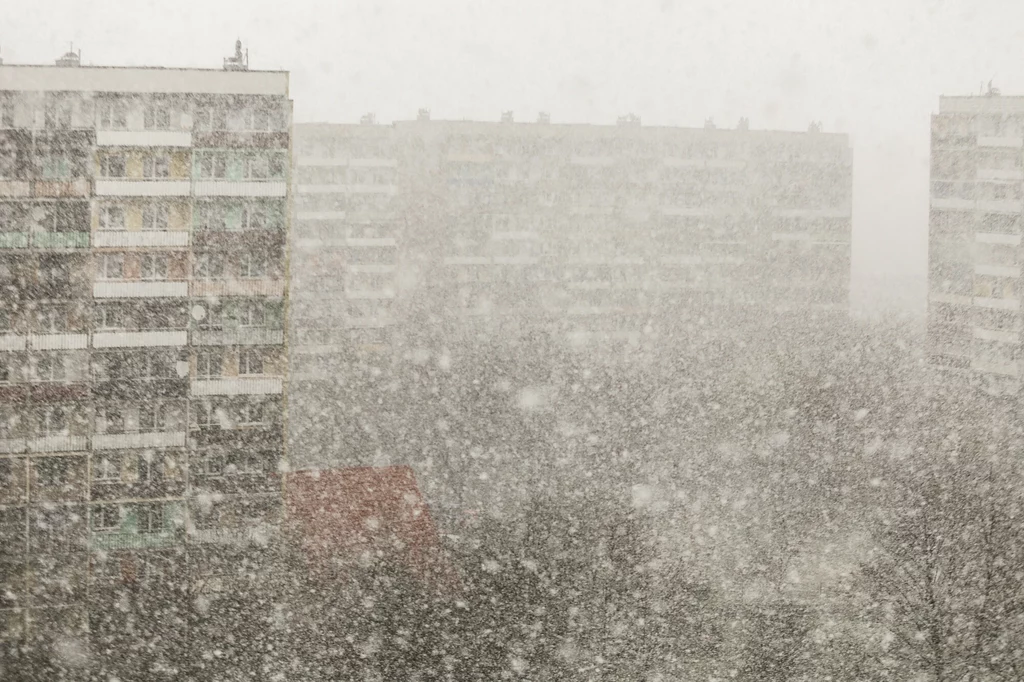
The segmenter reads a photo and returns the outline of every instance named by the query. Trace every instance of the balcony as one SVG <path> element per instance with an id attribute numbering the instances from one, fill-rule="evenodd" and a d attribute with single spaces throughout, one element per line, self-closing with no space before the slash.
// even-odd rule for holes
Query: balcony
<path id="1" fill-rule="evenodd" d="M 32 438 L 26 440 L 26 449 L 30 452 L 61 452 L 82 451 L 88 449 L 88 437 L 84 436 L 46 436 L 42 437 Z"/>
<path id="2" fill-rule="evenodd" d="M 285 197 L 287 193 L 287 183 L 282 180 L 254 181 L 208 180 L 196 180 L 194 187 L 196 196 L 262 197 Z"/>
<path id="3" fill-rule="evenodd" d="M 188 333 L 183 330 L 162 330 L 158 331 L 120 331 L 98 332 L 93 333 L 92 340 L 93 348 L 128 348 L 151 347 L 185 347 L 188 342 Z"/>
<path id="4" fill-rule="evenodd" d="M 116 550 L 156 548 L 170 546 L 176 542 L 176 534 L 170 530 L 156 533 L 108 532 L 91 532 L 89 542 L 90 548 L 94 550 Z"/>
<path id="5" fill-rule="evenodd" d="M 992 330 L 979 327 L 973 327 L 973 338 L 981 340 L 992 341 L 1010 344 L 1019 344 L 1021 340 L 1021 331 L 1015 331 Z"/>
<path id="6" fill-rule="evenodd" d="M 118 146 L 125 147 L 192 147 L 192 133 L 185 131 L 162 131 L 158 130 L 128 131 L 98 130 L 96 134 L 96 145 L 102 147 Z"/>
<path id="7" fill-rule="evenodd" d="M 159 298 L 168 297 L 179 298 L 188 296 L 188 283 L 183 281 L 102 281 L 93 283 L 93 298 Z"/>
<path id="8" fill-rule="evenodd" d="M 265 545 L 274 535 L 277 529 L 268 524 L 262 523 L 257 525 L 233 528 L 195 529 L 188 534 L 189 540 L 196 543 L 241 546 L 254 544 Z"/>
<path id="9" fill-rule="evenodd" d="M 239 377 L 235 378 L 209 379 L 192 380 L 191 385 L 191 392 L 193 396 L 219 395 L 262 395 L 281 394 L 283 390 L 283 379 L 279 377 Z"/>
<path id="10" fill-rule="evenodd" d="M 27 248 L 29 243 L 29 233 L 25 232 L 0 232 L 0 249 L 14 249 Z"/>
<path id="11" fill-rule="evenodd" d="M 189 245 L 190 232 L 182 230 L 178 231 L 158 230 L 144 230 L 140 231 L 99 231 L 93 234 L 93 245 L 97 247 L 124 247 L 128 248 L 143 247 L 185 247 Z"/>
<path id="12" fill-rule="evenodd" d="M 95 195 L 100 196 L 150 197 L 182 197 L 191 195 L 192 186 L 190 180 L 184 179 L 153 180 L 117 179 L 105 178 L 95 180 Z"/>
<path id="13" fill-rule="evenodd" d="M 827 209 L 776 209 L 771 214 L 778 217 L 791 218 L 824 219 L 837 219 L 848 218 L 852 215 L 850 210 L 841 208 L 831 208 Z"/>
<path id="14" fill-rule="evenodd" d="M 1017 169 L 992 169 L 978 168 L 976 178 L 983 181 L 988 180 L 1019 181 L 1024 180 L 1024 171 Z"/>
<path id="15" fill-rule="evenodd" d="M 191 296 L 258 296 L 281 297 L 284 293 L 284 280 L 256 279 L 251 280 L 245 279 L 233 279 L 231 280 L 195 280 L 190 283 Z"/>
<path id="16" fill-rule="evenodd" d="M 445 266 L 461 266 L 484 265 L 488 265 L 492 263 L 491 257 L 487 256 L 476 256 L 466 255 L 464 256 L 446 256 L 443 261 Z"/>
<path id="17" fill-rule="evenodd" d="M 978 136 L 977 141 L 977 147 L 1017 148 L 1018 149 L 1024 146 L 1024 138 L 1016 136 Z"/>
<path id="18" fill-rule="evenodd" d="M 1020 266 L 1013 266 L 991 265 L 979 264 L 974 267 L 975 275 L 1011 278 L 1015 279 L 1020 277 L 1021 271 Z"/>
<path id="19" fill-rule="evenodd" d="M 605 155 L 595 156 L 571 155 L 569 161 L 570 165 L 580 166 L 599 167 L 607 167 L 615 165 L 615 157 Z"/>
<path id="20" fill-rule="evenodd" d="M 32 234 L 32 246 L 36 248 L 61 250 L 66 249 L 85 249 L 90 247 L 90 233 L 86 232 L 36 232 Z"/>
<path id="21" fill-rule="evenodd" d="M 0 181 L 0 197 L 26 197 L 31 195 L 31 184 L 27 181 L 14 181 L 8 180 L 6 181 Z"/>
<path id="22" fill-rule="evenodd" d="M 88 348 L 88 334 L 62 333 L 57 333 L 53 334 L 29 334 L 27 338 L 29 348 L 36 350 L 63 350 L 84 349 Z"/>
<path id="23" fill-rule="evenodd" d="M 378 237 L 374 238 L 366 237 L 349 237 L 343 240 L 344 245 L 350 247 L 397 247 L 397 240 L 393 237 Z M 321 243 L 325 240 L 319 240 Z"/>
<path id="24" fill-rule="evenodd" d="M 1007 360 L 983 359 L 975 358 L 971 360 L 971 369 L 982 373 L 993 374 L 1016 377 L 1019 375 L 1019 369 L 1017 363 Z"/>
<path id="25" fill-rule="evenodd" d="M 395 168 L 399 165 L 396 159 L 382 158 L 353 158 L 348 160 L 348 165 L 355 168 Z"/>
<path id="26" fill-rule="evenodd" d="M 1020 305 L 1018 299 L 1002 298 L 978 297 L 974 297 L 973 302 L 976 306 L 993 309 L 1008 310 L 1016 311 L 1020 309 Z"/>
<path id="27" fill-rule="evenodd" d="M 0 439 L 0 453 L 6 454 L 15 453 L 21 453 L 25 451 L 26 447 L 26 439 L 22 438 L 12 438 L 8 439 Z"/>
<path id="28" fill-rule="evenodd" d="M 118 449 L 154 448 L 181 447 L 185 445 L 185 431 L 166 432 L 129 433 L 119 434 L 97 434 L 92 437 L 93 450 Z"/>
<path id="29" fill-rule="evenodd" d="M 973 210 L 975 207 L 975 202 L 973 199 L 951 198 L 943 198 L 933 197 L 931 200 L 931 207 L 934 209 L 959 210 Z"/>
<path id="30" fill-rule="evenodd" d="M 284 335 L 282 330 L 265 328 L 240 328 L 236 329 L 216 330 L 199 330 L 191 333 L 192 345 L 201 346 L 258 345 L 280 345 L 284 343 Z"/>
<path id="31" fill-rule="evenodd" d="M 27 337 L 23 335 L 13 334 L 0 334 L 0 351 L 21 351 L 26 349 L 27 345 Z"/>
<path id="32" fill-rule="evenodd" d="M 987 200 L 979 199 L 976 203 L 977 209 L 983 212 L 1005 214 L 1019 214 L 1024 208 L 1024 203 L 1020 200 Z"/>
<path id="33" fill-rule="evenodd" d="M 32 191 L 33 196 L 38 197 L 88 197 L 90 193 L 90 183 L 88 179 L 81 178 L 72 180 L 38 180 L 33 182 Z"/>

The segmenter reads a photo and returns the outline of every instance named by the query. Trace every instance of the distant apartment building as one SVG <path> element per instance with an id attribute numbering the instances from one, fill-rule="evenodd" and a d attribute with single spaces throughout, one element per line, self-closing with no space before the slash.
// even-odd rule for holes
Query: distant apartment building
<path id="1" fill-rule="evenodd" d="M 643 347 L 665 347 L 693 335 L 687 326 L 707 318 L 742 319 L 752 315 L 846 315 L 849 297 L 852 176 L 851 153 L 846 135 L 821 133 L 818 125 L 805 132 L 751 131 L 744 120 L 737 129 L 650 127 L 629 115 L 613 125 L 552 124 L 545 114 L 535 123 L 516 123 L 508 113 L 498 122 L 432 121 L 426 110 L 416 120 L 380 126 L 368 115 L 359 125 L 299 124 L 295 129 L 292 355 L 295 381 L 311 388 L 301 392 L 310 403 L 291 410 L 296 457 L 316 457 L 317 449 L 339 453 L 380 428 L 365 426 L 371 405 L 387 405 L 381 377 L 389 363 L 423 348 L 456 345 L 478 333 L 507 337 L 539 334 L 600 357 L 625 357 Z M 327 437 L 335 404 L 354 411 L 336 424 L 338 437 Z M 367 456 L 344 464 L 382 463 Z"/>
<path id="2" fill-rule="evenodd" d="M 177 607 L 230 588 L 264 529 L 275 524 L 282 508 L 280 470 L 284 449 L 286 254 L 288 232 L 291 105 L 286 72 L 249 71 L 240 47 L 221 69 L 87 67 L 71 52 L 54 66 L 0 65 L 0 407 L 0 640 L 45 636 L 87 637 L 96 653 L 152 635 L 153 648 L 123 656 L 173 659 L 187 629 L 195 640 L 205 626 Z M 138 612 L 146 612 L 162 632 L 142 632 Z M 135 585 L 133 608 L 125 608 L 125 584 Z"/>
<path id="3" fill-rule="evenodd" d="M 933 366 L 981 383 L 988 392 L 1002 394 L 1018 392 L 1021 373 L 1020 247 L 1024 206 L 1022 152 L 1024 145 L 1024 97 L 1004 97 L 992 90 L 987 95 L 940 98 L 939 113 L 932 117 L 931 146 L 931 186 L 929 240 L 929 293 L 928 316 L 929 357 Z"/>

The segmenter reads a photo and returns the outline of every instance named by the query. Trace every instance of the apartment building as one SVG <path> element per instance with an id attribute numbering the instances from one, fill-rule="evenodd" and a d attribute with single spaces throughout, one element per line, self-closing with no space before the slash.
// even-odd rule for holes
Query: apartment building
<path id="1" fill-rule="evenodd" d="M 597 357 L 643 356 L 636 349 L 665 347 L 692 335 L 686 325 L 711 318 L 742 319 L 750 315 L 845 315 L 848 311 L 852 178 L 850 149 L 846 135 L 824 134 L 816 124 L 806 133 L 750 130 L 745 120 L 736 129 L 651 127 L 628 115 L 613 125 L 558 125 L 543 114 L 536 123 L 515 123 L 510 113 L 497 122 L 432 121 L 425 110 L 415 120 L 380 126 L 368 114 L 359 125 L 296 125 L 295 209 L 292 338 L 295 380 L 309 384 L 310 407 L 295 406 L 292 436 L 299 457 L 350 447 L 367 451 L 358 464 L 374 464 L 373 426 L 360 427 L 370 405 L 387 405 L 386 366 L 425 347 L 455 346 L 479 333 L 508 337 L 540 333 Z M 352 411 L 333 427 L 326 405 L 347 407 Z M 325 429 L 336 427 L 339 438 L 324 438 Z"/>
<path id="2" fill-rule="evenodd" d="M 71 52 L 52 66 L 0 64 L 0 409 L 0 639 L 63 637 L 88 639 L 96 652 L 122 649 L 125 661 L 170 660 L 190 628 L 195 642 L 205 623 L 189 620 L 183 607 L 251 575 L 251 555 L 280 516 L 286 365 L 284 331 L 289 190 L 291 104 L 286 72 L 250 71 L 239 45 L 221 69 L 87 67 Z M 148 613 L 152 648 L 130 655 L 132 643 L 144 638 L 138 613 Z M 111 608 L 130 583 L 132 608 Z"/>
<path id="3" fill-rule="evenodd" d="M 928 316 L 929 357 L 933 366 L 979 383 L 992 394 L 1014 394 L 1019 390 L 1022 357 L 1020 345 L 1021 321 L 1019 288 L 1021 231 L 1024 208 L 1022 150 L 1024 143 L 1024 97 L 1004 97 L 991 89 L 987 95 L 940 98 L 939 113 L 932 117 L 931 148 L 931 188 L 929 238 L 929 293 Z"/>

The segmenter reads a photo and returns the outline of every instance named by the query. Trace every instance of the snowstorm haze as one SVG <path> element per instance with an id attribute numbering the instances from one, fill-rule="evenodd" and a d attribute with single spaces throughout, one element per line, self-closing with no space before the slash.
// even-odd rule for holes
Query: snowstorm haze
<path id="1" fill-rule="evenodd" d="M 497 120 L 502 111 L 513 110 L 521 120 L 532 120 L 538 111 L 551 112 L 553 122 L 611 123 L 620 115 L 636 113 L 645 124 L 699 126 L 710 116 L 723 128 L 746 116 L 754 128 L 805 130 L 810 120 L 821 120 L 826 131 L 850 133 L 855 162 L 852 308 L 868 315 L 884 310 L 924 316 L 926 281 L 928 124 L 939 94 L 973 94 L 991 78 L 1007 93 L 1024 89 L 1024 76 L 1016 70 L 1024 8 L 998 0 L 963 1 L 929 0 L 839 0 L 832 2 L 643 1 L 639 2 L 428 2 L 218 2 L 136 3 L 14 2 L 0 7 L 0 44 L 8 63 L 46 63 L 72 40 L 87 64 L 207 66 L 218 62 L 224 35 L 243 38 L 255 69 L 290 69 L 296 121 L 355 121 L 372 110 L 382 122 L 412 118 L 420 107 L 430 108 L 435 118 Z M 32 25 L 31 41 L 18 29 Z"/>

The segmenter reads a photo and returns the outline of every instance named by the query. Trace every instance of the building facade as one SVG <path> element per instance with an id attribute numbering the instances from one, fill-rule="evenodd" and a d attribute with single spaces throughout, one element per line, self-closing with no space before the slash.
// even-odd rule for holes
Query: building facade
<path id="1" fill-rule="evenodd" d="M 53 66 L 0 65 L 0 350 L 0 637 L 12 641 L 38 637 L 87 643 L 96 651 L 121 651 L 124 665 L 170 665 L 206 625 L 183 607 L 227 588 L 280 515 L 286 374 L 285 321 L 291 113 L 287 72 L 249 71 L 240 51 L 220 69 L 120 68 L 86 66 L 72 53 Z M 138 613 L 168 612 L 145 622 L 161 632 L 143 632 Z M 132 608 L 111 608 L 126 598 Z"/>
<path id="2" fill-rule="evenodd" d="M 932 117 L 929 246 L 929 293 L 928 316 L 929 357 L 933 366 L 979 383 L 992 394 L 1014 394 L 1019 390 L 1022 358 L 1020 347 L 1021 319 L 1019 293 L 1021 229 L 1024 212 L 1022 149 L 1024 145 L 1024 97 L 1005 97 L 992 90 L 988 95 L 940 98 L 939 113 Z"/>
<path id="3" fill-rule="evenodd" d="M 366 451 L 353 464 L 372 464 L 380 446 L 367 444 L 366 434 L 388 429 L 358 426 L 373 405 L 388 405 L 386 368 L 425 350 L 456 346 L 481 334 L 502 338 L 542 337 L 597 358 L 644 357 L 644 349 L 663 349 L 693 335 L 692 326 L 717 317 L 728 330 L 728 320 L 767 314 L 800 318 L 848 313 L 852 186 L 851 153 L 846 135 L 749 130 L 744 121 L 738 129 L 649 127 L 628 116 L 613 125 L 557 125 L 543 115 L 537 123 L 514 123 L 509 113 L 499 122 L 432 121 L 424 110 L 417 120 L 378 126 L 369 115 L 359 125 L 296 125 L 295 207 L 292 338 L 293 376 L 310 404 L 294 406 L 291 435 L 295 457 L 327 462 L 349 443 Z M 346 406 L 350 413 L 333 426 L 324 405 Z"/>

